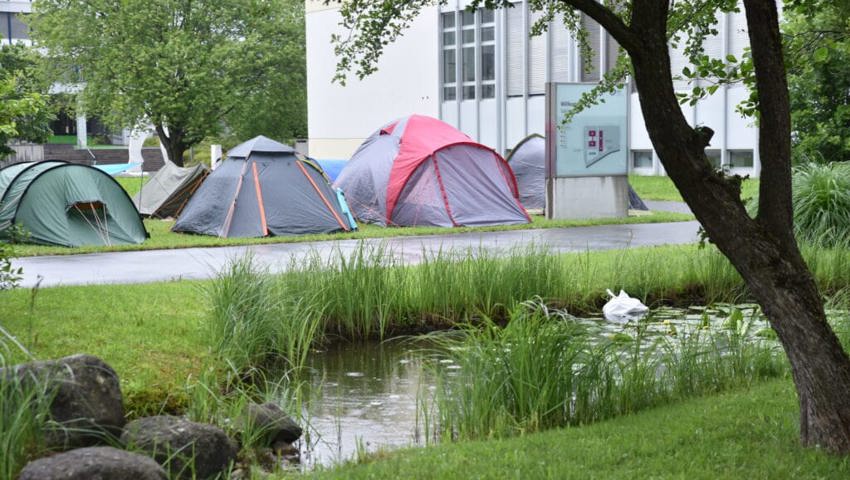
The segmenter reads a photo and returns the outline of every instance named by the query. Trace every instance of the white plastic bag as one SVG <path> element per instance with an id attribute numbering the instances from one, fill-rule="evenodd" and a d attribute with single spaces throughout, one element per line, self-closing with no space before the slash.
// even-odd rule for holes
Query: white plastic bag
<path id="1" fill-rule="evenodd" d="M 603 315 L 606 320 L 617 323 L 626 323 L 632 320 L 636 321 L 645 315 L 649 309 L 640 300 L 631 297 L 621 289 L 619 295 L 614 295 L 612 291 L 608 288 L 607 293 L 611 298 L 602 308 Z"/>

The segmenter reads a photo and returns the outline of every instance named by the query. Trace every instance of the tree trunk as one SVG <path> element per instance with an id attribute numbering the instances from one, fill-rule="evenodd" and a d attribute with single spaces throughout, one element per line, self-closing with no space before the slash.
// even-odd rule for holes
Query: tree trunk
<path id="1" fill-rule="evenodd" d="M 761 124 L 760 150 L 765 168 L 761 185 L 759 216 L 755 220 L 750 218 L 740 200 L 740 183 L 714 171 L 704 152 L 713 132 L 709 129 L 689 127 L 677 101 L 671 76 L 666 29 L 669 13 L 670 0 L 635 0 L 627 38 L 620 42 L 630 54 L 644 119 L 650 138 L 667 172 L 711 239 L 742 276 L 774 328 L 789 359 L 799 398 L 801 439 L 805 445 L 819 445 L 833 452 L 850 453 L 850 361 L 826 320 L 821 297 L 794 239 L 790 194 L 790 117 L 775 2 L 771 0 L 745 0 L 760 102 Z M 566 1 L 580 9 L 584 0 Z"/>
<path id="2" fill-rule="evenodd" d="M 170 161 L 176 165 L 181 167 L 184 165 L 183 156 L 188 147 L 180 130 L 173 128 L 169 128 L 167 134 L 165 128 L 161 125 L 156 125 L 155 128 L 159 139 L 166 151 Z"/>

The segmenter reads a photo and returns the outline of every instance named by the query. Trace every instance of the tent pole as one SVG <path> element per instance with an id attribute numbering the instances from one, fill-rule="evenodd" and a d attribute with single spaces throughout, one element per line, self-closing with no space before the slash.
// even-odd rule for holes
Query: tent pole
<path id="1" fill-rule="evenodd" d="M 349 232 L 350 228 L 341 218 L 337 213 L 321 191 L 318 186 L 308 173 L 300 160 L 296 159 L 295 163 L 299 167 L 301 171 L 312 185 L 315 190 L 319 195 L 322 200 L 344 231 Z"/>
<path id="2" fill-rule="evenodd" d="M 236 191 L 228 211 L 222 233 L 225 238 L 228 236 L 232 221 L 233 215 L 235 211 L 236 202 L 241 190 L 241 186 L 245 175 L 250 157 L 246 157 L 239 179 L 239 183 L 237 185 Z"/>
<path id="3" fill-rule="evenodd" d="M 262 194 L 261 188 L 258 177 L 258 172 L 256 167 L 256 163 L 252 163 L 252 170 L 259 210 L 260 212 L 261 225 L 265 236 L 269 235 Z"/>

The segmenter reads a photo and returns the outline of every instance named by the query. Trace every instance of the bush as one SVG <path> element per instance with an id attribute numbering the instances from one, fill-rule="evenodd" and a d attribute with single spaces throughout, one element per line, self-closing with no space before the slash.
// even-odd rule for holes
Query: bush
<path id="1" fill-rule="evenodd" d="M 834 246 L 847 243 L 848 234 L 850 234 L 850 165 L 837 163 L 823 165 L 810 164 L 795 171 L 793 177 L 793 191 L 792 196 L 794 212 L 795 228 L 798 239 L 823 246 Z"/>

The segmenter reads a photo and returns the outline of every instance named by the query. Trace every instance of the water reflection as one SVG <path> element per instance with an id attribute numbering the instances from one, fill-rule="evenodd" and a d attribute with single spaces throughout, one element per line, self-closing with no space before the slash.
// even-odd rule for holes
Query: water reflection
<path id="1" fill-rule="evenodd" d="M 407 445 L 415 442 L 416 402 L 418 389 L 430 386 L 428 375 L 422 364 L 421 345 L 407 341 L 389 341 L 381 343 L 363 343 L 339 345 L 325 351 L 313 353 L 309 360 L 310 373 L 308 400 L 305 413 L 310 423 L 302 449 L 302 462 L 308 467 L 318 464 L 325 465 L 353 458 L 359 452 L 373 452 L 379 449 Z"/>

